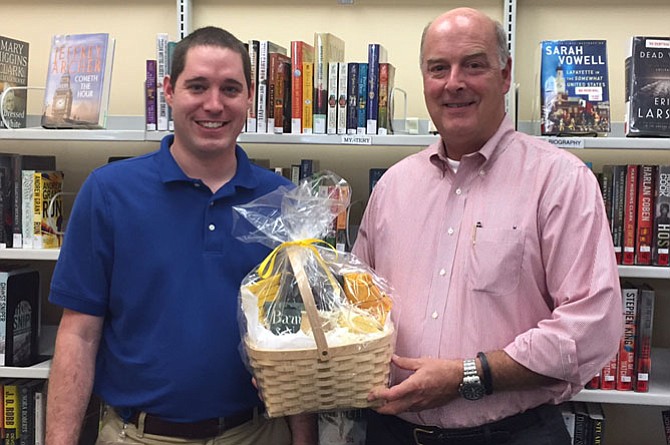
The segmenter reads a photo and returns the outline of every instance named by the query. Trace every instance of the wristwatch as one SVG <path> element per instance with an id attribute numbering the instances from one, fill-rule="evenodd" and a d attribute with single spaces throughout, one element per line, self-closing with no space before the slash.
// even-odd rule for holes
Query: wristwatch
<path id="1" fill-rule="evenodd" d="M 471 401 L 482 399 L 486 390 L 477 373 L 475 359 L 467 359 L 463 361 L 464 372 L 463 381 L 459 387 L 459 391 L 462 397 L 467 400 L 473 400 Z"/>

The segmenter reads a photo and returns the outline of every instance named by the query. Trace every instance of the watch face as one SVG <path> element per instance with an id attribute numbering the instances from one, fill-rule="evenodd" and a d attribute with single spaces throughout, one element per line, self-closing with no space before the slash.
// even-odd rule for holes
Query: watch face
<path id="1" fill-rule="evenodd" d="M 482 384 L 478 383 L 462 383 L 459 389 L 461 396 L 467 400 L 477 400 L 482 399 L 485 393 L 485 389 Z"/>

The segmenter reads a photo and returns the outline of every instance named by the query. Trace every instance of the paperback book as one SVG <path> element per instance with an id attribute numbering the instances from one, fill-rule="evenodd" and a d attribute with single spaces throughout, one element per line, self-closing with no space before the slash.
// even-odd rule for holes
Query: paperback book
<path id="1" fill-rule="evenodd" d="M 29 57 L 29 43 L 0 35 L 0 96 L 3 100 L 2 104 L 2 113 L 10 128 L 26 128 L 26 111 L 27 93 L 25 89 L 8 89 L 10 88 L 27 86 Z M 5 128 L 4 122 L 0 118 L 0 128 Z"/>
<path id="2" fill-rule="evenodd" d="M 594 136 L 610 132 L 610 107 L 607 53 L 605 40 L 553 40 L 541 42 L 541 72 L 540 83 L 541 135 L 590 135 Z"/>
<path id="3" fill-rule="evenodd" d="M 107 119 L 115 40 L 106 33 L 90 34 L 55 35 L 52 39 L 50 57 L 47 71 L 46 88 L 44 99 L 44 111 L 42 117 L 42 126 L 46 128 L 84 128 L 88 129 L 105 128 Z"/>

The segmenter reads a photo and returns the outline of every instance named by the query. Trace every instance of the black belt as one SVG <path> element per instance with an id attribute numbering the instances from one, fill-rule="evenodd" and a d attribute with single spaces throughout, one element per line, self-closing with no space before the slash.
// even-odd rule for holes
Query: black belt
<path id="1" fill-rule="evenodd" d="M 148 434 L 187 439 L 206 439 L 218 436 L 227 430 L 237 427 L 253 419 L 256 409 L 252 409 L 226 417 L 208 419 L 195 422 L 173 422 L 165 420 L 150 414 L 146 414 L 144 421 L 144 433 Z M 135 411 L 127 421 L 133 424 L 137 427 L 139 424 L 140 412 Z"/>
<path id="2" fill-rule="evenodd" d="M 433 426 L 417 425 L 400 420 L 406 424 L 404 428 L 411 428 L 411 432 L 417 445 L 469 445 L 502 444 L 508 443 L 515 434 L 541 422 L 548 417 L 545 412 L 558 410 L 554 405 L 543 405 L 500 420 L 476 427 L 466 428 L 441 428 Z"/>

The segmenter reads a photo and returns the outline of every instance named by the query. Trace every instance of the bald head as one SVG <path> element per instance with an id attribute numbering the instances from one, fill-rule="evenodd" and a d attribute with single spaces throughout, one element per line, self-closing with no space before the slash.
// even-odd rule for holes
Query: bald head
<path id="1" fill-rule="evenodd" d="M 444 28 L 455 27 L 463 27 L 472 26 L 481 29 L 481 33 L 489 33 L 495 38 L 498 50 L 498 55 L 500 66 L 505 66 L 509 57 L 509 50 L 507 44 L 507 37 L 504 29 L 500 22 L 494 20 L 478 10 L 471 8 L 464 7 L 451 10 L 439 16 L 432 21 L 424 28 L 421 39 L 420 54 L 420 66 L 423 66 L 424 58 L 424 45 L 428 34 Z"/>

